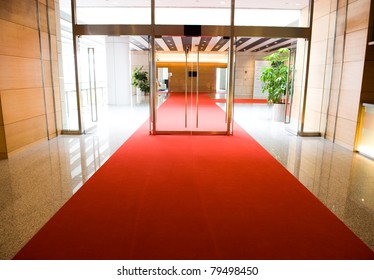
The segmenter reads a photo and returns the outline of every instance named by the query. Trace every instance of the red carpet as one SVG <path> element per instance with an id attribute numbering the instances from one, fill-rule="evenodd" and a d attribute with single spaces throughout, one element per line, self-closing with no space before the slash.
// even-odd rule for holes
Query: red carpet
<path id="1" fill-rule="evenodd" d="M 229 259 L 374 259 L 374 253 L 361 241 L 279 163 L 245 132 L 236 125 L 235 135 L 231 137 L 225 136 L 149 136 L 146 122 L 90 179 L 31 240 L 17 255 L 15 259 Z M 217 110 L 223 114 L 213 101 L 209 101 L 213 110 Z M 159 110 L 167 110 L 169 104 L 168 100 Z"/>
<path id="2" fill-rule="evenodd" d="M 157 112 L 157 130 L 162 131 L 168 131 L 172 130 L 183 131 L 227 131 L 227 127 L 225 115 L 219 108 L 212 103 L 212 99 L 206 94 L 199 94 L 198 99 L 198 126 L 196 126 L 196 94 L 189 94 L 187 98 L 187 127 L 185 127 L 185 103 L 186 101 L 184 93 L 170 93 L 172 98 L 168 98 L 166 102 L 167 105 Z"/>

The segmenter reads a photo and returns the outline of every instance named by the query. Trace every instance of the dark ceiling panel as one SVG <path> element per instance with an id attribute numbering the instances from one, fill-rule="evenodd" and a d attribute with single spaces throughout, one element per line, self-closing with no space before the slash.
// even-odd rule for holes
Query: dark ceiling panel
<path id="1" fill-rule="evenodd" d="M 241 50 L 239 51 L 246 51 L 253 48 L 254 47 L 263 43 L 271 39 L 267 38 L 259 38 L 258 40 L 252 43 Z"/>
<path id="2" fill-rule="evenodd" d="M 178 50 L 174 41 L 173 37 L 162 37 L 162 39 L 163 39 L 165 43 L 168 47 L 170 51 L 178 51 Z"/>
<path id="3" fill-rule="evenodd" d="M 279 39 L 258 48 L 254 49 L 254 47 L 264 43 L 269 40 L 272 40 L 269 38 L 260 38 L 249 45 L 238 51 L 242 52 L 253 49 L 253 50 L 250 52 L 271 52 L 276 50 L 282 47 L 294 47 L 297 40 L 295 39 Z M 173 37 L 169 36 L 167 37 L 162 37 L 168 49 L 163 49 L 159 43 L 155 40 L 156 51 L 178 51 Z M 148 49 L 148 45 L 146 42 L 150 39 L 145 35 L 139 36 L 144 40 L 137 40 L 135 36 L 130 36 L 130 42 L 142 50 L 147 51 Z M 211 41 L 213 37 L 200 37 L 200 41 L 198 47 L 200 51 L 206 51 L 207 47 Z M 211 51 L 223 51 L 222 48 L 228 42 L 229 38 L 225 37 L 221 37 L 217 43 L 214 46 Z M 184 52 L 188 46 L 190 50 L 192 46 L 192 41 L 193 37 L 186 36 L 181 38 L 183 46 Z M 236 41 L 235 44 L 237 48 L 247 42 L 252 38 L 241 38 Z"/>
<path id="4" fill-rule="evenodd" d="M 157 51 L 163 51 L 164 49 L 159 45 L 157 41 L 155 41 L 156 52 Z M 147 42 L 149 42 L 149 39 L 147 35 L 142 35 L 141 37 Z"/>
<path id="5" fill-rule="evenodd" d="M 235 46 L 238 47 L 245 43 L 246 42 L 252 38 L 241 38 L 239 39 L 235 42 Z"/>
<path id="6" fill-rule="evenodd" d="M 258 52 L 266 50 L 265 51 L 267 50 L 265 49 L 271 48 L 280 44 L 284 42 L 290 40 L 288 39 L 281 39 L 277 40 L 264 46 L 258 48 L 252 51 L 253 52 Z"/>
<path id="7" fill-rule="evenodd" d="M 266 51 L 266 52 L 270 52 L 275 51 L 280 48 L 296 48 L 296 40 L 292 41 L 291 43 L 287 44 L 274 48 L 267 50 Z"/>
<path id="8" fill-rule="evenodd" d="M 183 50 L 186 52 L 187 48 L 189 50 L 191 50 L 192 44 L 192 37 L 182 37 Z"/>
<path id="9" fill-rule="evenodd" d="M 199 51 L 205 51 L 207 47 L 208 46 L 210 41 L 211 41 L 212 37 L 201 37 L 200 43 L 199 46 Z"/>
<path id="10" fill-rule="evenodd" d="M 212 49 L 212 51 L 218 51 L 227 43 L 229 39 L 224 37 L 222 37 L 216 44 Z"/>

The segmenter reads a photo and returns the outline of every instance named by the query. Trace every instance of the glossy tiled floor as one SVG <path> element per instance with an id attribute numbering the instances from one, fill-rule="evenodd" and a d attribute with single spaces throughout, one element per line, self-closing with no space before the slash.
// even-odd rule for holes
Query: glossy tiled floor
<path id="1" fill-rule="evenodd" d="M 103 109 L 97 130 L 92 133 L 80 136 L 61 136 L 50 141 L 39 144 L 14 156 L 7 160 L 0 160 L 0 259 L 10 259 L 82 185 L 139 126 L 147 119 L 149 112 L 146 98 L 132 106 L 120 106 Z M 374 161 L 368 159 L 320 138 L 299 138 L 287 132 L 281 123 L 272 122 L 267 104 L 236 104 L 235 109 L 235 120 L 245 129 L 292 173 L 365 242 L 374 250 L 374 171 Z"/>

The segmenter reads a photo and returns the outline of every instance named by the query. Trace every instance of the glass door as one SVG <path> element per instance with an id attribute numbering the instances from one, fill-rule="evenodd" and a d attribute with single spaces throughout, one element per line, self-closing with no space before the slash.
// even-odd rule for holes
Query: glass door
<path id="1" fill-rule="evenodd" d="M 208 43 L 214 38 L 196 37 L 179 37 L 177 38 L 169 38 L 168 40 L 180 41 L 183 47 L 183 51 L 172 53 L 164 53 L 160 52 L 157 54 L 158 60 L 156 66 L 157 70 L 156 73 L 162 73 L 161 69 L 168 68 L 168 88 L 167 92 L 159 90 L 157 94 L 162 95 L 167 94 L 167 98 L 164 104 L 157 109 L 156 114 L 156 134 L 227 134 L 227 119 L 226 112 L 216 105 L 217 102 L 227 102 L 228 95 L 226 90 L 228 82 L 227 75 L 217 75 L 222 72 L 216 69 L 223 69 L 227 68 L 228 62 L 228 47 L 223 48 L 221 52 L 213 51 L 206 51 Z M 211 45 L 216 45 L 219 41 L 228 45 L 228 40 L 221 37 L 216 37 Z M 163 80 L 161 77 L 155 77 L 159 82 Z M 226 85 L 220 87 L 216 85 Z M 162 88 L 161 84 L 158 88 Z"/>
<path id="2" fill-rule="evenodd" d="M 79 54 L 78 58 L 80 101 L 80 108 L 82 119 L 83 132 L 89 132 L 96 128 L 100 115 L 100 108 L 103 102 L 103 96 L 106 89 L 106 68 L 105 45 L 105 37 L 101 36 L 80 36 L 78 40 Z"/>
<path id="3" fill-rule="evenodd" d="M 285 102 L 286 106 L 285 111 L 285 123 L 288 124 L 291 122 L 291 116 L 292 104 L 294 93 L 295 71 L 296 51 L 296 47 L 289 49 L 288 70 L 287 86 L 286 89 Z"/>

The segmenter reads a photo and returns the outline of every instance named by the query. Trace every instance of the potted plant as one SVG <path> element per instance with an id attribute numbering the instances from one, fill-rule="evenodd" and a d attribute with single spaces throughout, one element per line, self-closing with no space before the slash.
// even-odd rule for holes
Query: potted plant
<path id="1" fill-rule="evenodd" d="M 143 66 L 139 68 L 137 67 L 134 68 L 132 76 L 132 82 L 131 84 L 137 88 L 142 92 L 145 94 L 146 94 L 150 92 L 150 84 L 148 78 L 148 73 L 149 72 L 143 71 Z"/>
<path id="2" fill-rule="evenodd" d="M 285 63 L 289 58 L 289 49 L 285 48 L 280 48 L 274 53 L 265 57 L 264 59 L 269 62 L 269 66 L 263 68 L 261 74 L 260 79 L 263 83 L 262 89 L 262 93 L 268 92 L 267 100 L 269 104 L 274 104 L 273 119 L 277 121 L 284 121 L 285 113 L 285 104 L 284 100 L 286 92 L 287 87 L 288 71 L 289 71 L 288 67 Z"/>

